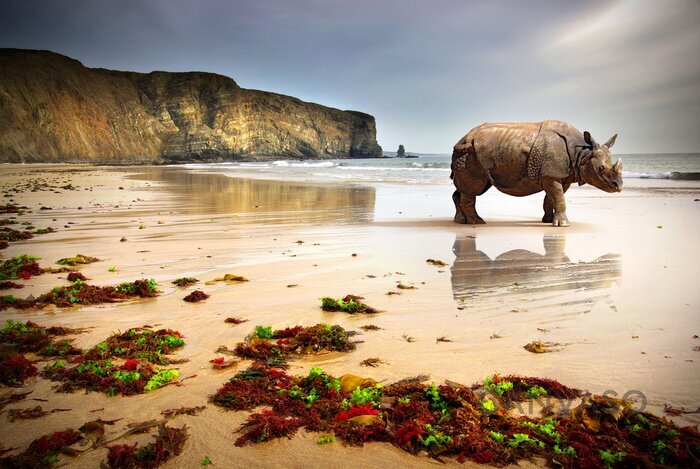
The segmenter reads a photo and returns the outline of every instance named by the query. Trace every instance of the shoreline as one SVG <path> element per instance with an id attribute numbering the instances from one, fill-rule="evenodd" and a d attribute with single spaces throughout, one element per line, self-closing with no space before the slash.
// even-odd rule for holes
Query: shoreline
<path id="1" fill-rule="evenodd" d="M 693 334 L 698 333 L 696 280 L 700 271 L 691 258 L 700 225 L 697 215 L 697 187 L 678 194 L 670 188 L 639 188 L 617 196 L 575 187 L 567 195 L 571 228 L 556 228 L 539 223 L 541 197 L 515 198 L 490 191 L 477 201 L 487 226 L 454 225 L 449 185 L 351 184 L 337 185 L 236 178 L 165 167 L 73 170 L 62 166 L 55 174 L 38 166 L 16 165 L 5 178 L 4 189 L 26 182 L 27 172 L 69 182 L 79 190 L 23 192 L 13 199 L 35 210 L 20 217 L 39 227 L 54 224 L 59 231 L 11 245 L 1 253 L 7 258 L 22 253 L 38 255 L 43 265 L 78 252 L 105 260 L 80 270 L 100 286 L 150 276 L 159 281 L 160 297 L 114 305 L 23 312 L 14 310 L 0 311 L 0 318 L 93 329 L 76 337 L 75 345 L 88 348 L 115 330 L 155 323 L 181 330 L 187 344 L 178 355 L 191 360 L 180 366 L 182 377 L 195 374 L 199 377 L 149 395 L 110 399 L 98 394 L 56 394 L 45 379 L 29 382 L 34 397 L 50 398 L 51 405 L 75 410 L 38 419 L 5 424 L 15 431 L 1 441 L 6 447 L 23 447 L 46 429 L 96 418 L 89 410 L 105 406 L 102 419 L 120 418 L 131 413 L 156 417 L 163 408 L 206 404 L 206 397 L 237 371 L 213 372 L 207 365 L 218 345 L 238 343 L 257 323 L 277 327 L 326 322 L 354 330 L 371 322 L 384 330 L 363 333 L 356 352 L 304 358 L 291 363 L 290 374 L 301 374 L 316 365 L 335 375 L 351 373 L 389 382 L 427 372 L 436 383 L 448 380 L 470 384 L 496 372 L 548 377 L 593 392 L 642 390 L 653 413 L 661 416 L 664 403 L 689 408 L 698 405 L 698 361 Z M 171 467 L 192 467 L 207 452 L 215 463 L 235 454 L 251 464 L 276 458 L 305 466 L 312 457 L 318 465 L 342 457 L 364 464 L 380 461 L 419 466 L 435 463 L 427 458 L 415 458 L 387 445 L 370 444 L 361 450 L 333 445 L 333 449 L 318 448 L 313 437 L 300 432 L 292 441 L 278 441 L 257 447 L 233 448 L 231 434 L 244 417 L 209 405 L 202 415 L 183 419 L 192 428 L 188 448 Z M 251 281 L 241 285 L 196 285 L 212 297 L 193 306 L 181 300 L 188 291 L 169 285 L 174 278 L 191 275 L 206 281 L 226 273 L 241 274 Z M 341 297 L 348 293 L 360 295 L 383 313 L 363 318 L 320 311 L 321 296 Z M 24 289 L 10 292 L 24 295 L 43 293 L 62 281 L 61 274 L 31 278 Z M 567 343 L 559 352 L 532 355 L 521 347 L 535 339 Z M 376 356 L 389 363 L 375 368 L 360 367 L 360 360 Z M 222 324 L 226 316 L 241 316 L 250 322 L 234 327 Z M 691 414 L 673 420 L 682 424 L 699 424 L 700 416 Z M 398 280 L 416 287 L 391 297 Z M 428 257 L 448 262 L 444 269 L 427 264 Z M 53 206 L 53 210 L 38 211 L 39 203 Z M 440 336 L 450 337 L 451 343 L 436 343 Z M 416 342 L 403 341 L 402 334 L 417 338 Z M 89 204 L 83 197 L 91 189 Z"/>

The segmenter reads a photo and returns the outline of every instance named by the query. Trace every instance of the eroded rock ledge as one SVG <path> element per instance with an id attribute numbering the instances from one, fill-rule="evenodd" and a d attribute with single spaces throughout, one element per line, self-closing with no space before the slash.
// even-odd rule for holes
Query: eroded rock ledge
<path id="1" fill-rule="evenodd" d="M 0 49 L 0 162 L 49 162 L 139 164 L 206 161 L 257 160 L 287 158 L 353 158 L 382 156 L 381 147 L 377 144 L 375 121 L 372 116 L 354 111 L 342 111 L 279 94 L 240 88 L 233 79 L 212 73 L 196 72 L 173 73 L 165 72 L 139 73 L 86 68 L 76 60 L 48 51 Z"/>

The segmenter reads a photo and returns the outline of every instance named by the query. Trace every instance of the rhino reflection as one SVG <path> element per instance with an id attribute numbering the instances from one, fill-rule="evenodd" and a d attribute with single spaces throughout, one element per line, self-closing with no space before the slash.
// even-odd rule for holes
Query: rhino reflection
<path id="1" fill-rule="evenodd" d="M 595 302 L 602 301 L 610 303 L 606 289 L 621 279 L 621 257 L 617 254 L 607 254 L 592 261 L 574 263 L 565 255 L 565 243 L 567 239 L 563 236 L 545 235 L 543 239 L 545 255 L 522 249 L 517 249 L 502 253 L 493 260 L 476 248 L 476 238 L 467 236 L 457 236 L 452 249 L 456 257 L 451 270 L 453 296 L 459 303 L 468 299 L 471 303 L 491 300 L 499 302 L 507 302 L 510 307 L 578 306 L 575 310 L 566 309 L 570 312 L 587 312 Z"/>
<path id="2" fill-rule="evenodd" d="M 255 222 L 287 222 L 291 221 L 320 222 L 332 221 L 341 222 L 370 221 L 372 217 L 375 201 L 374 188 L 349 186 L 334 186 L 294 183 L 295 182 L 262 180 L 243 178 L 233 178 L 218 174 L 199 173 L 171 167 L 150 167 L 139 169 L 140 174 L 134 177 L 155 181 L 164 182 L 176 192 L 176 196 L 182 200 L 182 212 L 205 214 L 224 213 L 250 214 L 255 216 Z"/>

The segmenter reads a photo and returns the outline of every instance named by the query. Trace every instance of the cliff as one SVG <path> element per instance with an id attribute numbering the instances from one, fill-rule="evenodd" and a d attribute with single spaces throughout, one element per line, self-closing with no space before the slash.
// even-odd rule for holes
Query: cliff
<path id="1" fill-rule="evenodd" d="M 48 51 L 0 49 L 0 162 L 75 162 L 124 164 L 271 159 L 276 158 L 351 158 L 382 156 L 381 147 L 377 144 L 375 122 L 373 116 L 353 111 L 342 111 L 278 94 L 241 88 L 230 78 L 216 74 L 199 72 L 173 73 L 164 72 L 140 73 L 86 68 L 76 60 Z"/>

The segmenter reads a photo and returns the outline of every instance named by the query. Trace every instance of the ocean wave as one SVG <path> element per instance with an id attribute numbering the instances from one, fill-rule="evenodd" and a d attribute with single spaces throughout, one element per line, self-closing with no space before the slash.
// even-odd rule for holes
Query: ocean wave
<path id="1" fill-rule="evenodd" d="M 433 168 L 440 169 L 450 169 L 451 163 L 449 162 L 414 162 L 411 167 L 420 168 L 424 168 L 429 169 Z"/>
<path id="2" fill-rule="evenodd" d="M 379 166 L 347 166 L 339 165 L 338 169 L 346 170 L 363 171 L 363 170 L 370 171 L 394 171 L 398 172 L 405 171 L 424 171 L 428 172 L 433 171 L 447 172 L 451 170 L 449 168 L 433 167 L 401 167 Z"/>
<path id="3" fill-rule="evenodd" d="M 337 163 L 331 161 L 311 162 L 297 162 L 285 160 L 280 160 L 278 161 L 274 161 L 271 165 L 278 167 L 301 167 L 318 168 L 333 167 L 337 166 Z"/>
<path id="4" fill-rule="evenodd" d="M 634 172 L 623 172 L 623 178 L 640 179 L 658 179 L 677 180 L 696 181 L 700 181 L 700 172 L 677 172 L 672 172 L 656 173 Z"/>

